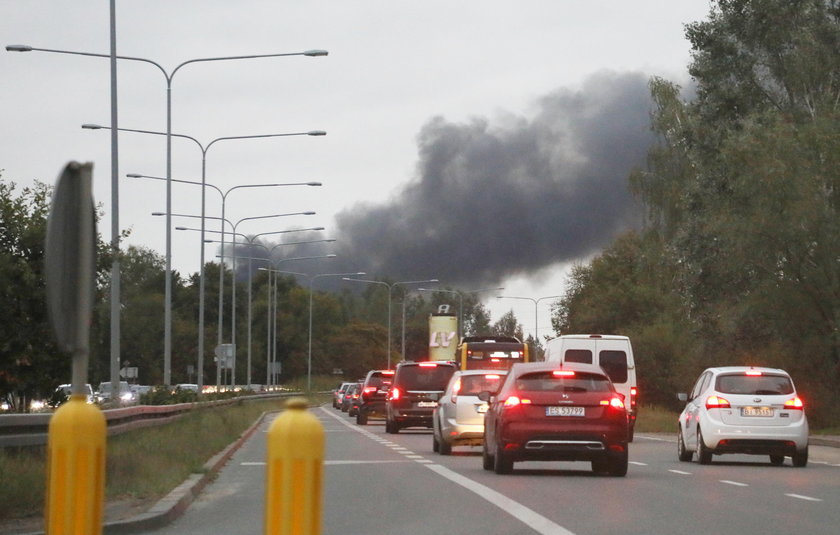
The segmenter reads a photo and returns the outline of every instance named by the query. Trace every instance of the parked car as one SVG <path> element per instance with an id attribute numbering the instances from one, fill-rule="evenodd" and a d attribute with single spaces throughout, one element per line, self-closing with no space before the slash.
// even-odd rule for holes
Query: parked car
<path id="1" fill-rule="evenodd" d="M 333 392 L 333 408 L 340 409 L 343 396 L 347 389 L 350 385 L 355 384 L 352 382 L 342 382 Z"/>
<path id="2" fill-rule="evenodd" d="M 368 372 L 362 385 L 356 417 L 356 423 L 359 425 L 366 425 L 370 417 L 384 417 L 386 398 L 395 372 L 392 370 L 372 370 Z"/>
<path id="3" fill-rule="evenodd" d="M 628 468 L 628 441 L 629 425 L 624 400 L 602 368 L 592 364 L 568 363 L 562 364 L 541 362 L 514 364 L 497 395 L 493 396 L 487 391 L 480 393 L 479 398 L 490 403 L 485 418 L 485 438 L 483 448 L 483 468 L 501 474 L 511 473 L 515 461 L 590 461 L 593 472 L 605 472 L 613 476 L 625 476 Z"/>
<path id="4" fill-rule="evenodd" d="M 546 362 L 564 363 L 579 362 L 599 366 L 606 371 L 617 391 L 623 395 L 628 410 L 629 424 L 629 441 L 633 440 L 637 409 L 638 391 L 636 377 L 636 370 L 631 342 L 627 336 L 600 334 L 567 334 L 547 341 L 544 358 Z"/>
<path id="5" fill-rule="evenodd" d="M 455 372 L 433 412 L 433 425 L 432 450 L 443 455 L 450 455 L 453 446 L 479 446 L 483 444 L 484 434 L 484 416 L 488 407 L 488 403 L 477 398 L 481 391 L 488 391 L 492 394 L 497 393 L 507 372 L 506 370 L 465 370 Z"/>
<path id="6" fill-rule="evenodd" d="M 687 403 L 679 418 L 678 449 L 677 454 L 680 461 L 689 462 L 695 453 L 700 464 L 710 464 L 714 455 L 739 453 L 743 454 L 768 455 L 772 465 L 782 465 L 786 456 L 791 457 L 793 466 L 806 467 L 808 459 L 808 440 L 809 428 L 802 400 L 798 396 L 791 377 L 784 370 L 770 368 L 732 366 L 709 368 L 702 372 L 690 394 L 678 394 L 679 399 Z"/>
<path id="7" fill-rule="evenodd" d="M 388 394 L 386 405 L 386 432 L 394 434 L 399 432 L 402 428 L 418 426 L 432 428 L 432 414 L 450 379 L 457 369 L 455 362 L 443 361 L 425 361 L 421 362 L 405 361 L 397 364 L 392 385 Z"/>
<path id="8" fill-rule="evenodd" d="M 344 394 L 342 400 L 340 408 L 342 412 L 348 412 L 352 406 L 354 398 L 358 399 L 360 393 L 361 387 L 361 383 L 352 383 L 348 388 Z"/>

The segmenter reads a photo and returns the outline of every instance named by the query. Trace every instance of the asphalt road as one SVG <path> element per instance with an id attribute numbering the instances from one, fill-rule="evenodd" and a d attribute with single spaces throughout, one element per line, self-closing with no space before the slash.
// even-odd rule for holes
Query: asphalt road
<path id="1" fill-rule="evenodd" d="M 788 458 L 782 467 L 771 466 L 767 457 L 739 456 L 715 457 L 712 466 L 678 462 L 674 437 L 637 435 L 630 449 L 630 468 L 626 479 L 593 475 L 588 463 L 516 463 L 512 475 L 500 476 L 482 469 L 479 448 L 456 448 L 452 457 L 432 453 L 430 430 L 404 430 L 398 435 L 385 434 L 383 422 L 373 421 L 367 426 L 358 426 L 346 414 L 326 406 L 311 410 L 325 425 L 327 448 L 324 470 L 323 534 L 480 534 L 484 535 L 539 534 L 566 535 L 709 533 L 767 534 L 780 533 L 837 534 L 840 524 L 840 449 L 812 445 L 809 465 L 804 469 L 792 467 Z M 266 423 L 238 450 L 218 476 L 180 518 L 152 534 L 262 534 L 264 493 Z"/>

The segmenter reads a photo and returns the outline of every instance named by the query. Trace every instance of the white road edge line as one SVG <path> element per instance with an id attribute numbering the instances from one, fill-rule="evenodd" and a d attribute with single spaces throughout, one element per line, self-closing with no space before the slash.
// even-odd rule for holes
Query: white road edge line
<path id="1" fill-rule="evenodd" d="M 748 487 L 749 485 L 745 483 L 735 481 L 727 480 L 719 480 L 719 482 L 730 485 L 742 487 Z"/>
<path id="2" fill-rule="evenodd" d="M 821 499 L 807 496 L 789 493 L 786 493 L 785 496 L 786 496 L 797 499 L 808 501 L 818 502 L 822 502 L 823 500 Z"/>
<path id="3" fill-rule="evenodd" d="M 669 472 L 681 475 L 692 475 L 692 473 L 679 470 L 669 469 Z"/>
<path id="4" fill-rule="evenodd" d="M 457 473 L 441 465 L 434 464 L 425 464 L 426 467 L 449 480 L 471 491 L 533 529 L 542 535 L 575 535 L 575 534 L 536 512 L 492 489 Z M 372 434 L 366 430 L 358 429 L 321 407 L 321 410 L 346 426 L 372 439 Z"/>

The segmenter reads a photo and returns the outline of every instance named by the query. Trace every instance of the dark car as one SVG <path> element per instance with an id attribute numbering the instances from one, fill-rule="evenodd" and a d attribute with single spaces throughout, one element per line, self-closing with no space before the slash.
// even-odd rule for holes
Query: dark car
<path id="1" fill-rule="evenodd" d="M 493 396 L 488 392 L 482 392 L 478 397 L 490 402 L 485 418 L 485 439 L 483 447 L 483 467 L 499 474 L 511 473 L 515 461 L 590 461 L 593 472 L 607 472 L 613 476 L 625 476 L 627 472 L 629 425 L 624 400 L 602 368 L 589 363 L 540 363 L 514 364 L 497 395 Z"/>
<path id="2" fill-rule="evenodd" d="M 395 372 L 392 370 L 371 370 L 367 374 L 363 383 L 356 413 L 356 423 L 360 425 L 366 425 L 369 417 L 385 417 L 385 404 L 388 390 L 390 387 Z"/>
<path id="3" fill-rule="evenodd" d="M 355 383 L 350 385 L 344 394 L 340 406 L 341 412 L 348 412 L 352 406 L 354 398 L 358 399 L 361 389 L 361 383 Z"/>
<path id="4" fill-rule="evenodd" d="M 457 369 L 455 363 L 447 361 L 434 361 L 412 362 L 405 361 L 397 365 L 386 405 L 386 432 L 394 434 L 399 432 L 402 428 L 418 426 L 432 428 L 433 424 L 432 414 L 450 379 Z"/>

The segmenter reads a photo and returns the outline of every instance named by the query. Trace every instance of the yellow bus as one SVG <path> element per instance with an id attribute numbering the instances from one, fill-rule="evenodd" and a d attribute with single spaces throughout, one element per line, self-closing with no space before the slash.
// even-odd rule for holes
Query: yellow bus
<path id="1" fill-rule="evenodd" d="M 485 336 L 470 336 L 464 337 L 456 348 L 455 358 L 460 370 L 477 369 L 500 369 L 509 370 L 514 363 L 523 362 L 530 362 L 529 348 L 527 344 L 514 337 L 487 335 Z"/>

